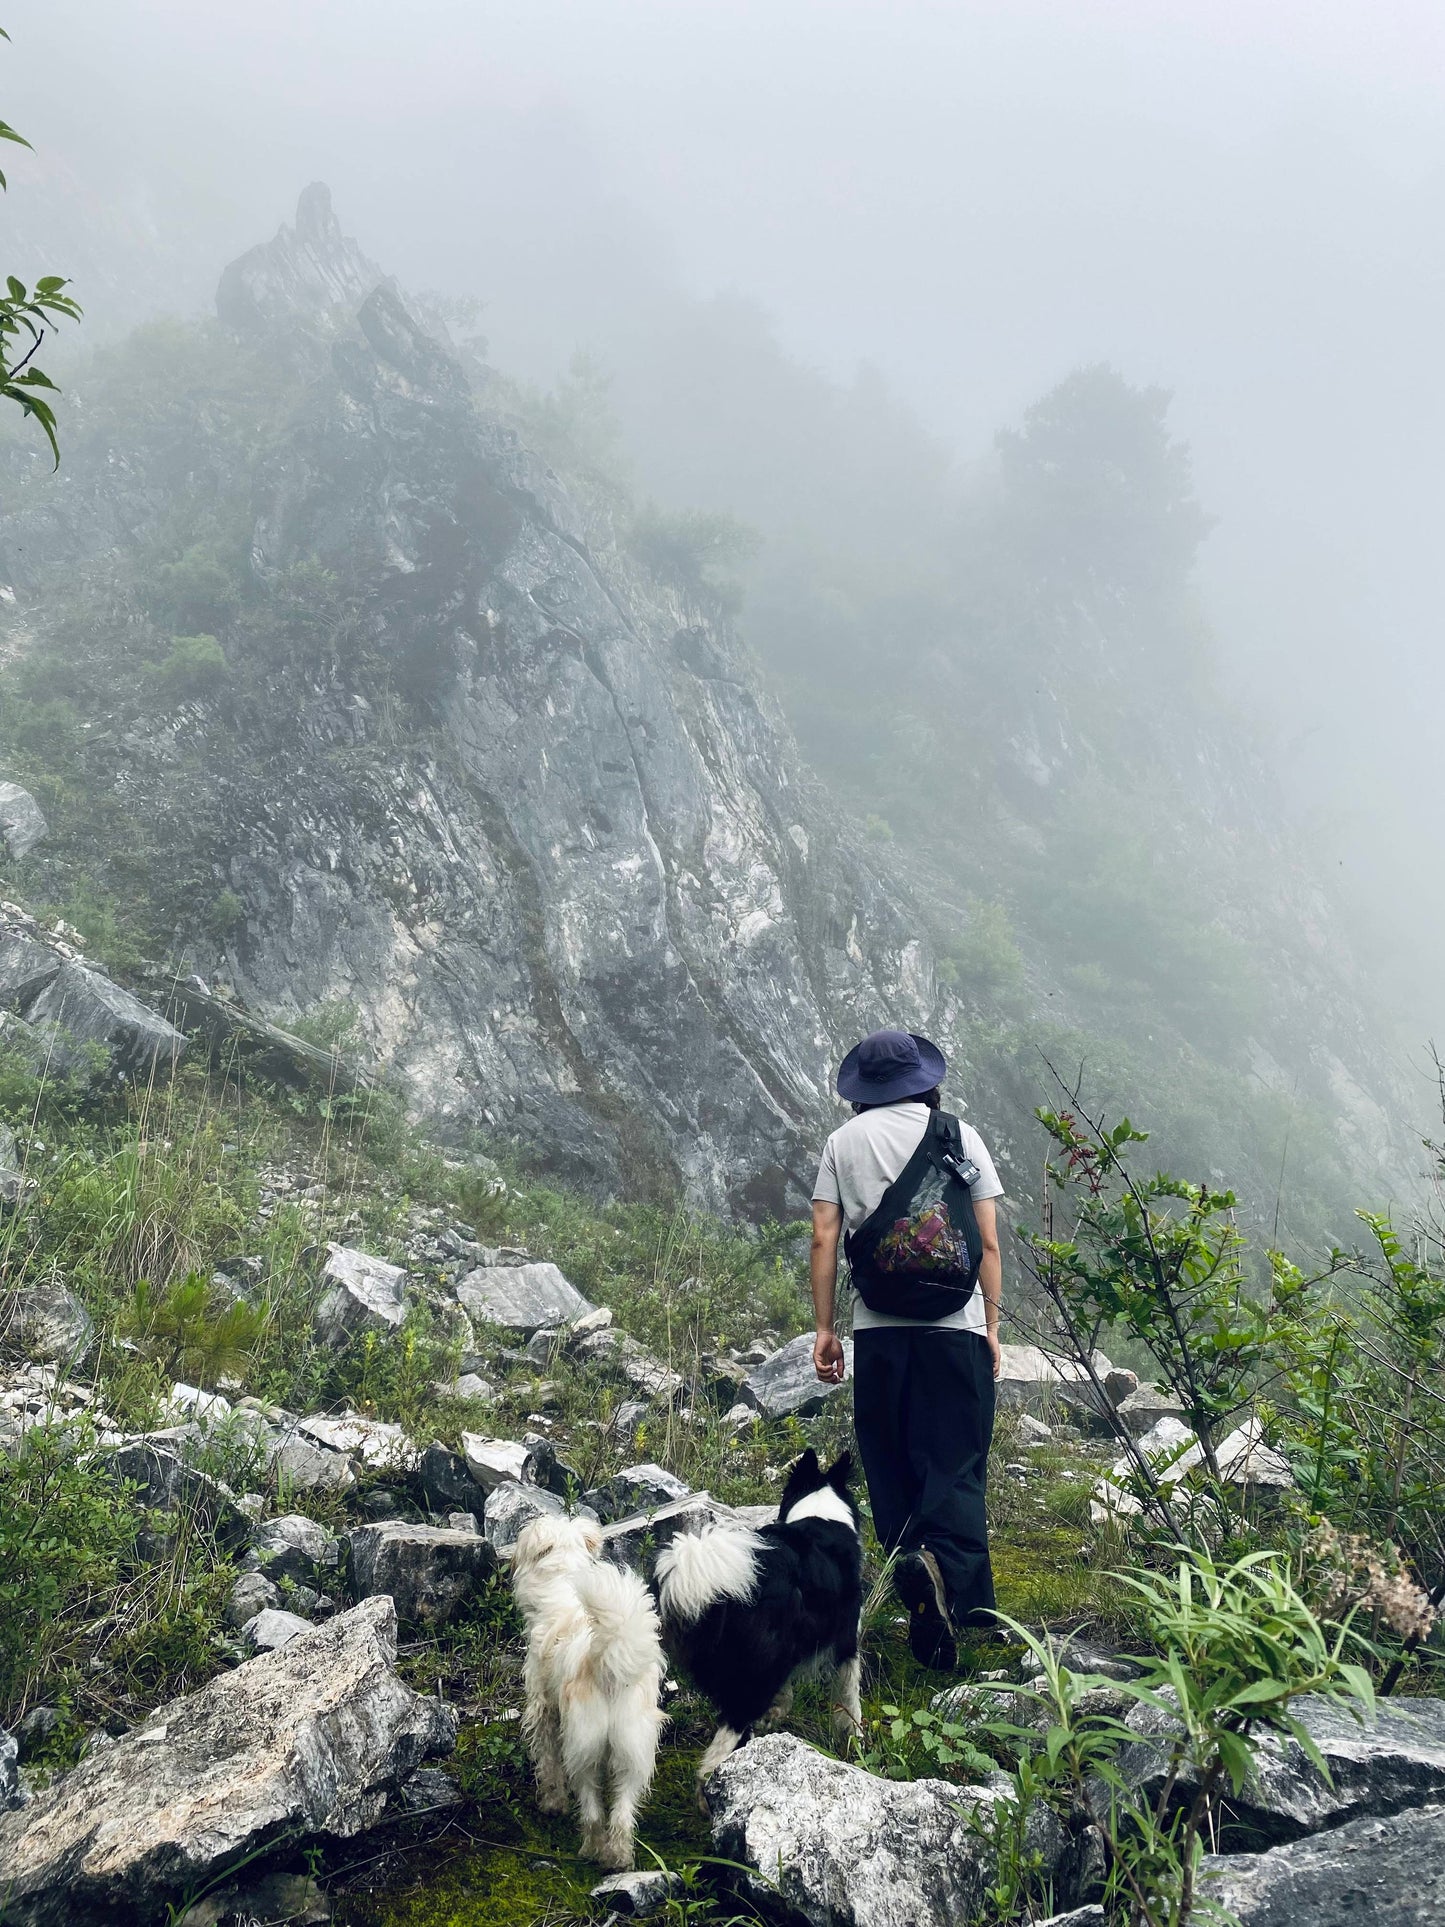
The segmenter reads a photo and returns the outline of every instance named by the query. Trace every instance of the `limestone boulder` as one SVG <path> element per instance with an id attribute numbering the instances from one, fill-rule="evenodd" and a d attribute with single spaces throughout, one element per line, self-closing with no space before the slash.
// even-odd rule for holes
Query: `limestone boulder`
<path id="1" fill-rule="evenodd" d="M 690 1490 L 686 1483 L 659 1465 L 649 1462 L 625 1468 L 584 1494 L 584 1502 L 594 1510 L 602 1521 L 608 1524 L 633 1514 L 651 1511 L 688 1497 Z"/>
<path id="2" fill-rule="evenodd" d="M 844 1339 L 845 1380 L 843 1385 L 826 1385 L 818 1379 L 812 1362 L 813 1334 L 803 1332 L 752 1369 L 741 1386 L 741 1400 L 767 1418 L 806 1417 L 822 1411 L 829 1400 L 844 1393 L 853 1365 L 853 1340 Z"/>
<path id="3" fill-rule="evenodd" d="M 234 1631 L 240 1631 L 261 1612 L 280 1607 L 280 1594 L 276 1585 L 260 1571 L 243 1572 L 230 1591 L 223 1613 L 226 1624 Z"/>
<path id="4" fill-rule="evenodd" d="M 329 1346 L 338 1347 L 364 1331 L 386 1332 L 400 1327 L 406 1317 L 406 1269 L 356 1249 L 331 1243 L 322 1276 L 324 1290 L 314 1318 L 318 1337 Z"/>
<path id="5" fill-rule="evenodd" d="M 508 1480 L 496 1486 L 487 1496 L 483 1526 L 484 1538 L 500 1558 L 510 1558 L 519 1534 L 532 1519 L 548 1515 L 562 1515 L 566 1509 L 559 1498 L 534 1485 Z"/>
<path id="6" fill-rule="evenodd" d="M 412 1483 L 422 1503 L 431 1514 L 447 1514 L 457 1510 L 480 1513 L 483 1503 L 483 1493 L 470 1474 L 466 1460 L 437 1441 L 421 1451 Z"/>
<path id="7" fill-rule="evenodd" d="M 370 1469 L 405 1470 L 414 1466 L 418 1455 L 400 1425 L 371 1419 L 348 1412 L 338 1417 L 318 1415 L 301 1419 L 296 1426 L 297 1435 L 308 1442 L 350 1457 Z"/>
<path id="8" fill-rule="evenodd" d="M 42 810 L 31 793 L 17 783 L 7 781 L 0 784 L 0 836 L 13 860 L 21 860 L 47 835 L 48 825 Z"/>
<path id="9" fill-rule="evenodd" d="M 295 1613 L 277 1608 L 267 1607 L 246 1622 L 242 1635 L 244 1643 L 251 1652 L 258 1653 L 279 1650 L 297 1636 L 311 1631 L 309 1621 Z"/>
<path id="10" fill-rule="evenodd" d="M 222 1674 L 195 1693 L 159 1708 L 134 1732 L 93 1754 L 18 1811 L 0 1815 L 0 1866 L 6 1871 L 5 1927 L 93 1927 L 124 1920 L 151 1921 L 277 1843 L 351 1836 L 379 1819 L 398 1788 L 424 1759 L 452 1747 L 456 1717 L 440 1701 L 418 1695 L 396 1676 L 396 1618 L 390 1599 L 376 1598 L 288 1640 L 282 1648 Z"/>
<path id="11" fill-rule="evenodd" d="M 355 1528 L 349 1535 L 352 1583 L 359 1596 L 389 1595 L 394 1601 L 399 1619 L 410 1625 L 436 1626 L 448 1623 L 497 1567 L 497 1549 L 471 1527 L 464 1530 L 387 1520 Z"/>
<path id="12" fill-rule="evenodd" d="M 211 1534 L 221 1546 L 232 1551 L 244 1545 L 250 1536 L 250 1522 L 235 1504 L 234 1495 L 224 1483 L 188 1463 L 182 1441 L 170 1441 L 162 1437 L 142 1437 L 99 1449 L 94 1462 L 102 1474 L 131 1488 L 136 1505 L 159 1516 L 141 1536 L 141 1550 L 148 1556 L 159 1556 L 172 1533 L 180 1529 L 180 1515 L 184 1514 L 192 1525 Z"/>
<path id="13" fill-rule="evenodd" d="M 260 1522 L 252 1530 L 251 1546 L 243 1564 L 276 1584 L 282 1580 L 323 1590 L 336 1579 L 342 1556 L 342 1541 L 320 1523 L 302 1514 L 289 1514 Z"/>
<path id="14" fill-rule="evenodd" d="M 594 1309 L 553 1263 L 532 1262 L 511 1266 L 503 1265 L 478 1267 L 461 1280 L 456 1289 L 457 1301 L 470 1318 L 497 1326 L 529 1339 L 539 1330 L 571 1323 L 588 1315 Z"/>
<path id="15" fill-rule="evenodd" d="M 722 1764 L 703 1786 L 717 1854 L 753 1871 L 747 1883 L 753 1898 L 813 1927 L 921 1927 L 922 1923 L 967 1922 L 982 1911 L 989 1864 L 987 1849 L 970 1818 L 992 1807 L 996 1794 L 939 1780 L 891 1781 L 822 1754 L 791 1735 L 775 1734 L 753 1739 Z"/>
<path id="16" fill-rule="evenodd" d="M 1325 1760 L 1329 1778 L 1320 1774 L 1296 1741 L 1263 1734 L 1256 1745 L 1255 1769 L 1239 1795 L 1230 1799 L 1226 1844 L 1284 1843 L 1361 1818 L 1388 1816 L 1418 1805 L 1445 1805 L 1445 1700 L 1438 1698 L 1386 1699 L 1359 1720 L 1346 1708 L 1310 1695 L 1295 1703 L 1295 1714 Z M 1119 1770 L 1151 1800 L 1158 1796 L 1167 1768 L 1167 1745 L 1173 1731 L 1167 1715 L 1152 1706 L 1136 1705 L 1125 1722 L 1141 1739 L 1120 1754 Z M 1193 1784 L 1186 1773 L 1184 1789 Z"/>
<path id="17" fill-rule="evenodd" d="M 484 1493 L 490 1493 L 505 1482 L 521 1482 L 529 1456 L 529 1447 L 522 1442 L 464 1433 L 461 1439 L 462 1454 L 468 1475 Z"/>
<path id="18" fill-rule="evenodd" d="M 160 1071 L 169 1071 L 186 1051 L 186 1037 L 162 1016 L 94 968 L 76 960 L 67 960 L 29 1001 L 22 1015 L 31 1026 L 52 1031 L 52 1062 L 59 1068 L 88 1079 L 97 1072 L 129 1081 L 141 1081 Z"/>
<path id="19" fill-rule="evenodd" d="M 1383 1818 L 1362 1818 L 1263 1853 L 1206 1857 L 1201 1866 L 1200 1898 L 1228 1910 L 1243 1927 L 1415 1927 L 1436 1927 L 1445 1917 L 1445 1806 L 1430 1805 Z"/>
<path id="20" fill-rule="evenodd" d="M 9 1349 L 35 1361 L 70 1365 L 81 1363 L 90 1351 L 94 1334 L 93 1321 L 81 1300 L 63 1285 L 31 1285 L 0 1300 L 0 1341 Z"/>

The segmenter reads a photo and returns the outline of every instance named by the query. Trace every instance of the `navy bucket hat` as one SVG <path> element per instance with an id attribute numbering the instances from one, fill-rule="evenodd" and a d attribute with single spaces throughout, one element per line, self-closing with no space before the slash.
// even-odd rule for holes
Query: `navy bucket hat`
<path id="1" fill-rule="evenodd" d="M 931 1041 L 919 1035 L 893 1029 L 880 1029 L 863 1038 L 845 1057 L 836 1076 L 838 1094 L 851 1103 L 888 1104 L 923 1095 L 941 1083 L 947 1069 L 944 1055 Z"/>

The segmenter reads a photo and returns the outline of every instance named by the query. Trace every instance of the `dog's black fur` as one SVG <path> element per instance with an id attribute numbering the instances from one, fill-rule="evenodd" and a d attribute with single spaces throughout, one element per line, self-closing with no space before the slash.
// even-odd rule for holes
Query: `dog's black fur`
<path id="1" fill-rule="evenodd" d="M 857 1508 L 851 1496 L 852 1458 L 846 1451 L 825 1473 L 811 1447 L 791 1468 L 780 1504 L 778 1522 L 759 1528 L 755 1589 L 750 1600 L 721 1599 L 690 1623 L 663 1622 L 668 1644 L 685 1672 L 717 1708 L 721 1722 L 746 1740 L 752 1729 L 777 1702 L 795 1674 L 820 1662 L 840 1668 L 857 1659 L 863 1560 Z M 853 1520 L 852 1528 L 833 1520 L 808 1518 L 791 1525 L 788 1514 L 800 1501 L 827 1486 L 843 1500 Z"/>

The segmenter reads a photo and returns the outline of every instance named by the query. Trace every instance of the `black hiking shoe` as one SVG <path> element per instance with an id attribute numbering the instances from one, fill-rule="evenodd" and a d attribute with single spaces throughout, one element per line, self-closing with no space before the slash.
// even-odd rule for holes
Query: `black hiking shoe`
<path id="1" fill-rule="evenodd" d="M 896 1590 L 909 1615 L 909 1645 L 914 1658 L 922 1665 L 945 1672 L 954 1670 L 957 1658 L 954 1632 L 948 1612 L 942 1575 L 934 1554 L 926 1548 L 902 1554 L 897 1562 L 894 1578 Z"/>

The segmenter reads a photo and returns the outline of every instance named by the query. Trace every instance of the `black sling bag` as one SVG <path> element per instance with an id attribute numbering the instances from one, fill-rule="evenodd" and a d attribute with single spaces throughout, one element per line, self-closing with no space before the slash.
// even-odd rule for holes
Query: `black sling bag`
<path id="1" fill-rule="evenodd" d="M 864 1223 L 844 1238 L 854 1289 L 873 1312 L 932 1322 L 964 1308 L 975 1290 L 982 1245 L 970 1188 L 979 1172 L 964 1153 L 958 1121 L 953 1115 L 933 1110 L 917 1149 Z"/>

